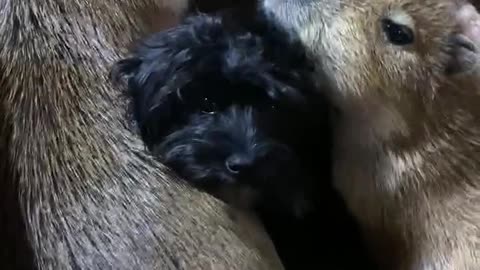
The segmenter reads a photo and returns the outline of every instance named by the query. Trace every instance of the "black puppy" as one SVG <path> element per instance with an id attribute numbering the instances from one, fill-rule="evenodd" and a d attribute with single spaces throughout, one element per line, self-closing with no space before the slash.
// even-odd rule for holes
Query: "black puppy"
<path id="1" fill-rule="evenodd" d="M 240 19 L 224 13 L 217 16 L 203 15 L 190 17 L 177 27 L 155 34 L 140 44 L 131 57 L 118 63 L 114 72 L 117 77 L 126 77 L 132 102 L 133 115 L 150 150 L 185 179 L 198 187 L 204 188 L 227 202 L 238 204 L 253 203 L 273 240 L 286 269 L 319 268 L 347 269 L 362 268 L 366 257 L 355 223 L 347 212 L 341 200 L 333 190 L 330 181 L 330 142 L 329 107 L 321 96 L 313 92 L 314 87 L 309 79 L 310 67 L 300 43 L 261 17 Z M 326 251 L 320 251 L 320 246 L 327 247 Z M 312 211 L 305 212 L 310 205 Z"/>
<path id="2" fill-rule="evenodd" d="M 249 22 L 232 19 L 231 14 L 226 13 L 217 16 L 201 15 L 190 17 L 177 27 L 156 34 L 141 43 L 131 57 L 118 63 L 115 73 L 127 79 L 132 100 L 134 117 L 139 125 L 143 139 L 153 153 L 185 179 L 231 203 L 264 207 L 275 210 L 288 210 L 299 213 L 306 209 L 317 181 L 324 181 L 330 167 L 329 154 L 330 143 L 327 107 L 313 91 L 314 87 L 309 79 L 310 68 L 301 46 L 292 38 L 259 17 Z"/>

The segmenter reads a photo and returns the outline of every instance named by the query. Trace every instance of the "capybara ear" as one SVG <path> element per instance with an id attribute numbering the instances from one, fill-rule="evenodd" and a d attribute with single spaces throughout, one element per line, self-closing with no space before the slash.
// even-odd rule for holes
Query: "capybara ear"
<path id="1" fill-rule="evenodd" d="M 452 59 L 447 68 L 447 73 L 452 74 L 463 72 L 467 72 L 473 69 L 478 65 L 480 58 L 480 15 L 475 7 L 471 4 L 465 1 L 461 1 L 459 9 L 456 11 L 455 16 L 457 19 L 459 27 L 459 33 L 451 38 Z"/>
<path id="2" fill-rule="evenodd" d="M 450 43 L 451 41 L 451 49 L 450 53 L 452 57 L 451 58 L 446 67 L 446 74 L 452 75 L 461 73 L 465 73 L 471 71 L 478 65 L 480 57 L 480 53 L 479 49 L 478 44 L 476 44 L 470 39 L 464 35 L 460 34 L 452 37 Z"/>

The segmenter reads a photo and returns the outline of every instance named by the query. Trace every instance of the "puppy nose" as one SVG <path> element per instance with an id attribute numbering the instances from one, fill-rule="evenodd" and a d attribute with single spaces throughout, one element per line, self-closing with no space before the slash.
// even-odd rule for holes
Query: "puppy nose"
<path id="1" fill-rule="evenodd" d="M 254 160 L 248 157 L 249 156 L 241 155 L 233 155 L 226 160 L 226 167 L 230 172 L 235 174 L 239 173 L 252 165 L 253 161 Z"/>

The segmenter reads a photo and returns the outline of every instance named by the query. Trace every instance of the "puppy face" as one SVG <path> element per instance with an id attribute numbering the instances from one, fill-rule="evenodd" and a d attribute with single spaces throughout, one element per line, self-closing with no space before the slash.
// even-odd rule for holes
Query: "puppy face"
<path id="1" fill-rule="evenodd" d="M 251 206 L 251 204 L 260 203 L 270 207 L 291 208 L 295 211 L 302 211 L 305 206 L 307 186 L 311 184 L 311 177 L 301 165 L 301 158 L 295 150 L 294 143 L 295 137 L 277 136 L 282 123 L 272 123 L 281 119 L 276 119 L 276 112 L 262 112 L 253 105 L 242 107 L 233 105 L 222 111 L 191 114 L 188 122 L 167 136 L 163 142 L 153 147 L 153 153 L 182 176 L 198 186 L 205 188 L 229 202 L 242 206 Z M 246 192 L 251 195 L 246 198 L 240 194 Z M 230 193 L 227 197 L 222 196 L 225 192 Z M 232 194 L 231 190 L 239 191 Z M 269 204 L 274 201 L 274 205 Z"/>
<path id="2" fill-rule="evenodd" d="M 325 162 L 329 153 L 329 140 L 327 106 L 316 102 L 321 101 L 310 82 L 308 74 L 308 66 L 297 50 L 290 52 L 288 46 L 281 47 L 282 53 L 275 52 L 264 37 L 237 26 L 230 29 L 220 17 L 200 16 L 191 18 L 177 28 L 159 33 L 143 43 L 132 57 L 117 64 L 117 73 L 127 77 L 133 102 L 134 115 L 140 127 L 144 140 L 155 155 L 184 178 L 197 186 L 204 188 L 230 202 L 244 190 L 248 190 L 249 195 L 247 205 L 258 205 L 301 213 L 305 208 L 315 180 L 312 171 L 318 170 L 318 162 Z M 245 206 L 245 202 L 239 202 L 235 198 L 233 203 Z M 327 163 L 320 168 L 330 167 Z M 223 194 L 230 194 L 228 199 Z M 323 170 L 322 175 L 329 174 Z"/>
<path id="3" fill-rule="evenodd" d="M 277 159 L 274 163 L 285 163 L 282 165 L 289 165 L 285 160 L 291 159 L 288 147 L 272 140 L 258 124 L 253 107 L 239 107 L 233 106 L 223 111 L 213 111 L 209 113 L 197 113 L 191 115 L 189 121 L 171 133 L 160 144 L 153 146 L 153 152 L 159 155 L 167 163 L 197 184 L 204 185 L 232 184 L 238 182 L 248 182 L 256 174 L 274 174 L 275 172 L 260 173 L 265 169 L 267 163 Z M 252 185 L 259 184 L 254 181 Z"/>

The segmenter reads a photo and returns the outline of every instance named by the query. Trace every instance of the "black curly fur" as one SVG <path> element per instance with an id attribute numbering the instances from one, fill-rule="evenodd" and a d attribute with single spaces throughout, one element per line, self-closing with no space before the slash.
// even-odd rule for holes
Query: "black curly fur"
<path id="1" fill-rule="evenodd" d="M 277 100 L 283 99 L 301 101 L 303 97 L 298 88 L 308 88 L 305 69 L 309 68 L 300 45 L 285 41 L 281 36 L 280 30 L 257 23 L 236 23 L 225 16 L 202 15 L 187 17 L 183 23 L 176 27 L 153 35 L 141 43 L 134 52 L 132 57 L 121 61 L 116 66 L 114 76 L 127 76 L 130 93 L 133 98 L 135 119 L 139 120 L 143 135 L 148 144 L 155 143 L 155 138 L 160 138 L 158 132 L 165 127 L 157 127 L 158 123 L 168 122 L 172 114 L 191 113 L 186 111 L 176 112 L 173 107 L 176 100 L 180 101 L 183 95 L 195 95 L 198 88 L 215 95 L 226 93 L 237 103 L 244 102 L 248 94 L 260 91 Z M 260 35 L 268 31 L 270 35 Z"/>
<path id="2" fill-rule="evenodd" d="M 278 29 L 263 22 L 263 18 L 241 22 L 234 20 L 224 13 L 220 15 L 200 15 L 189 17 L 177 27 L 155 34 L 141 43 L 130 58 L 121 61 L 115 66 L 116 77 L 127 77 L 129 93 L 132 97 L 134 117 L 140 128 L 143 139 L 152 152 L 184 178 L 199 187 L 214 188 L 220 185 L 240 184 L 249 186 L 260 193 L 260 204 L 282 209 L 303 209 L 314 183 L 310 170 L 318 170 L 314 161 L 328 160 L 329 146 L 328 108 L 314 91 L 314 86 L 309 79 L 310 67 L 301 46 Z"/>

